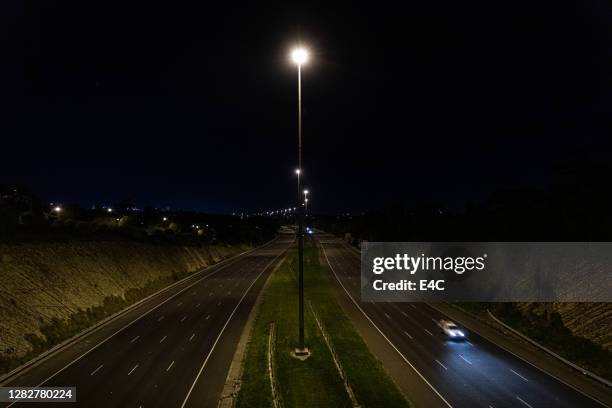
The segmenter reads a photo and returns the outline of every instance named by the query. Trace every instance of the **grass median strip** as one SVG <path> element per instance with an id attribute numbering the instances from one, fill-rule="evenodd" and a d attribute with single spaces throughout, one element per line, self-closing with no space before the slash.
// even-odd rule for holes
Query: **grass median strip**
<path id="1" fill-rule="evenodd" d="M 306 312 L 305 316 L 306 344 L 312 351 L 311 357 L 302 362 L 290 356 L 297 343 L 297 253 L 295 249 L 291 250 L 281 266 L 271 276 L 252 330 L 248 346 L 241 386 L 237 401 L 237 407 L 274 407 L 271 379 L 273 378 L 278 405 L 284 407 L 312 407 L 323 406 L 346 407 L 354 406 L 354 401 L 365 407 L 409 407 L 408 403 L 366 346 L 337 302 L 327 266 L 321 264 L 317 248 L 314 242 L 307 240 L 305 247 L 305 274 Z M 274 327 L 273 363 L 268 365 L 270 328 Z M 324 328 L 327 340 L 323 336 L 320 326 Z M 341 371 L 346 378 L 348 388 L 341 375 Z M 347 389 L 352 390 L 354 396 L 349 396 Z M 316 322 L 313 310 L 319 321 L 320 325 Z M 274 370 L 271 376 L 270 369 Z"/>

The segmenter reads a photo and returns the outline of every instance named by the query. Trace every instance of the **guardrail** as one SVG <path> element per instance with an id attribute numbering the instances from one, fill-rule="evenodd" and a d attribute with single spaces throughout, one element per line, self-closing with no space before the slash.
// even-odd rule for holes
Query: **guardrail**
<path id="1" fill-rule="evenodd" d="M 524 334 L 513 328 L 508 325 L 491 313 L 489 309 L 487 309 L 487 313 L 490 318 L 494 321 L 500 325 L 526 341 L 544 351 L 550 355 L 561 361 L 572 368 L 580 372 L 584 375 L 597 381 L 607 386 L 612 388 L 612 382 L 609 381 L 577 365 L 568 360 L 530 338 Z"/>

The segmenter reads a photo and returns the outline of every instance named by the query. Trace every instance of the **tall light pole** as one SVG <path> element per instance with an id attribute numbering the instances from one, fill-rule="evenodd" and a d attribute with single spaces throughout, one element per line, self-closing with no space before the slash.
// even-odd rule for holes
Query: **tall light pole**
<path id="1" fill-rule="evenodd" d="M 308 198 L 309 190 L 304 190 L 304 199 L 305 215 L 307 218 L 308 214 Z"/>
<path id="2" fill-rule="evenodd" d="M 304 211 L 301 203 L 301 192 L 300 175 L 298 172 L 298 195 L 297 199 L 299 215 L 298 216 L 298 239 L 299 289 L 299 337 L 298 346 L 295 351 L 295 356 L 308 356 L 309 352 L 304 343 L 304 272 L 303 268 L 304 260 L 303 261 L 304 243 L 303 225 Z M 309 61 L 309 53 L 305 48 L 297 47 L 292 50 L 291 54 L 291 58 L 298 68 L 298 170 L 302 170 L 302 111 L 301 107 L 302 103 L 301 84 L 301 69 L 302 65 Z"/>

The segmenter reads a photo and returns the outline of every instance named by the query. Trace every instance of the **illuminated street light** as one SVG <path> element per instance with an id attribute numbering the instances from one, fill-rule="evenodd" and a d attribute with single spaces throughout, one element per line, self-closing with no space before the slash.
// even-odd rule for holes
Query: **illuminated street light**
<path id="1" fill-rule="evenodd" d="M 110 213 L 114 210 L 112 208 L 108 208 L 107 211 L 109 213 Z"/>
<path id="2" fill-rule="evenodd" d="M 167 221 L 168 220 L 167 217 L 163 217 L 162 219 L 163 221 Z"/>
<path id="3" fill-rule="evenodd" d="M 62 210 L 62 208 L 58 206 L 57 206 L 52 210 L 56 212 L 56 213 L 60 213 Z"/>
<path id="4" fill-rule="evenodd" d="M 298 223 L 298 275 L 299 297 L 299 308 L 298 312 L 299 322 L 299 336 L 298 345 L 294 352 L 296 356 L 307 357 L 311 354 L 304 344 L 304 246 L 304 233 L 303 229 L 304 219 L 304 211 L 300 207 L 300 211 L 297 215 Z M 302 167 L 302 100 L 301 71 L 302 65 L 308 62 L 309 56 L 308 50 L 302 47 L 296 47 L 291 52 L 291 59 L 297 66 L 298 84 L 298 171 L 295 172 L 298 174 L 297 202 L 299 206 L 301 202 L 301 190 L 300 175 Z"/>
<path id="5" fill-rule="evenodd" d="M 308 62 L 309 58 L 309 53 L 307 49 L 300 47 L 293 49 L 291 53 L 291 60 L 299 66 Z"/>

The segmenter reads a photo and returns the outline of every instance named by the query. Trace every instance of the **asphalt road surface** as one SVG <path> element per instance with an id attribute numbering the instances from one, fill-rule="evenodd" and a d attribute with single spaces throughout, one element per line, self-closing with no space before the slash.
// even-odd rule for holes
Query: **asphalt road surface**
<path id="1" fill-rule="evenodd" d="M 468 341 L 460 342 L 448 341 L 440 331 L 436 321 L 446 317 L 434 308 L 422 303 L 365 303 L 360 301 L 360 258 L 356 253 L 332 237 L 323 235 L 320 239 L 325 255 L 342 287 L 341 292 L 355 300 L 363 311 L 397 349 L 406 358 L 406 370 L 417 370 L 438 399 L 439 406 L 466 407 L 492 407 L 496 408 L 509 407 L 531 408 L 542 407 L 603 407 L 599 403 L 571 387 L 559 381 L 474 333 L 468 333 Z"/>
<path id="2" fill-rule="evenodd" d="M 217 407 L 218 402 L 239 337 L 258 293 L 270 272 L 294 239 L 292 235 L 285 235 L 270 244 L 217 267 L 210 268 L 146 302 L 141 307 L 91 335 L 87 336 L 21 376 L 11 380 L 7 385 L 32 386 L 76 386 L 77 403 L 67 405 L 83 407 Z M 14 407 L 40 407 L 48 404 L 17 402 Z"/>

